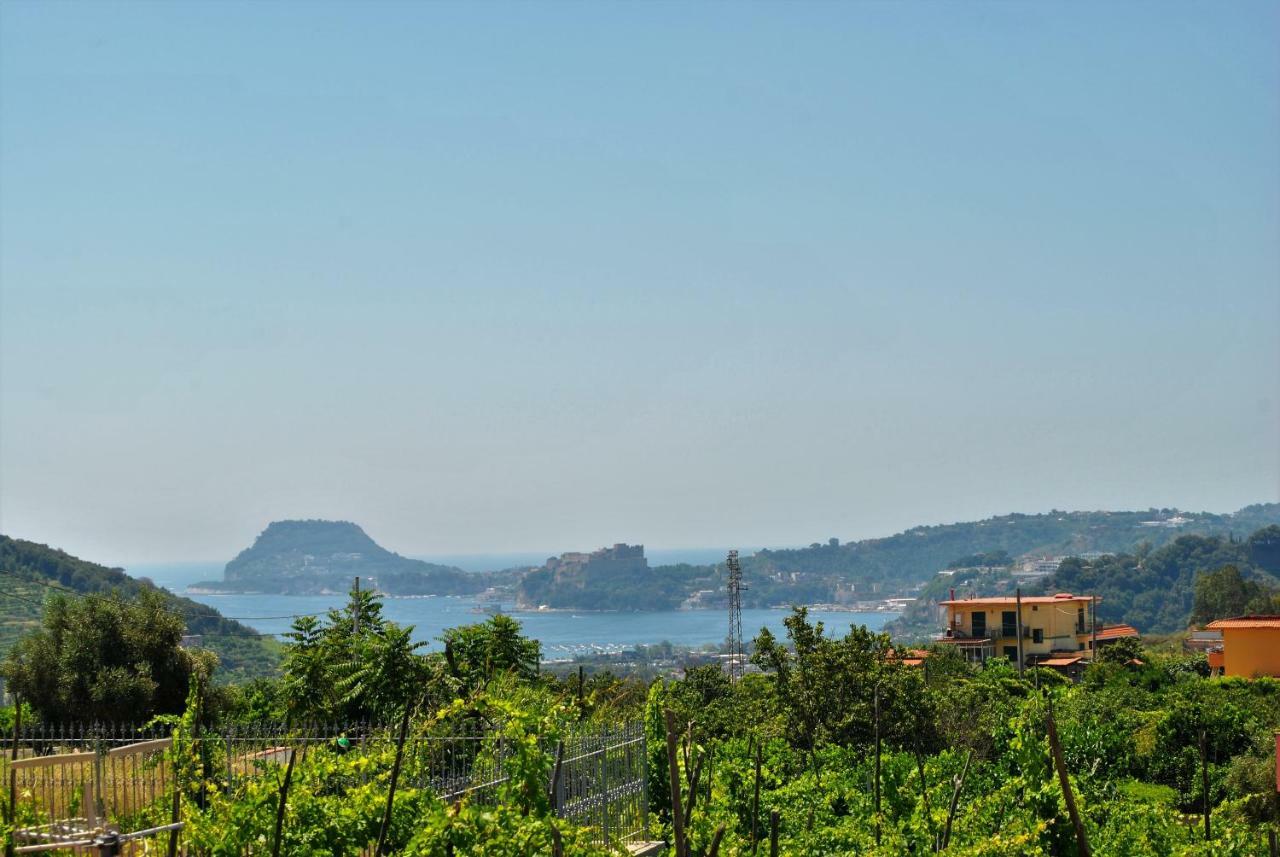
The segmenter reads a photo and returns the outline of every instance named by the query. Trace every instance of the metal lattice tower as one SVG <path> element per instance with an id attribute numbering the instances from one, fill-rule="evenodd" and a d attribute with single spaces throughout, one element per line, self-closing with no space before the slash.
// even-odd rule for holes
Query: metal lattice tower
<path id="1" fill-rule="evenodd" d="M 729 631 L 728 641 L 730 660 L 730 677 L 734 679 L 742 678 L 744 664 L 744 651 L 742 635 L 741 600 L 741 591 L 746 588 L 742 584 L 742 574 L 737 550 L 730 550 L 726 562 L 728 573 Z"/>

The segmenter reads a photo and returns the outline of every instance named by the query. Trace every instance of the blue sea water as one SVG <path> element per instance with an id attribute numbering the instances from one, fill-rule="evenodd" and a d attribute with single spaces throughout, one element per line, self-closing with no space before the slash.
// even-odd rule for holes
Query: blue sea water
<path id="1" fill-rule="evenodd" d="M 525 634 L 540 641 L 547 658 L 567 657 L 580 653 L 620 651 L 640 644 L 651 645 L 666 641 L 679 646 L 694 647 L 722 642 L 727 637 L 728 621 L 726 610 L 696 610 L 635 613 L 513 612 L 509 614 L 522 624 Z M 295 615 L 316 615 L 344 605 L 346 596 L 296 596 L 231 594 L 188 596 L 265 633 L 281 633 L 289 629 Z M 441 596 L 414 598 L 386 598 L 383 603 L 384 616 L 396 622 L 414 626 L 414 637 L 439 648 L 439 637 L 445 629 L 488 619 L 474 598 Z M 810 619 L 823 622 L 828 633 L 844 634 L 851 624 L 865 625 L 876 631 L 898 614 L 878 612 L 810 611 Z M 778 636 L 785 633 L 783 621 L 790 611 L 778 609 L 744 609 L 743 630 L 745 637 L 754 637 L 763 626 Z"/>

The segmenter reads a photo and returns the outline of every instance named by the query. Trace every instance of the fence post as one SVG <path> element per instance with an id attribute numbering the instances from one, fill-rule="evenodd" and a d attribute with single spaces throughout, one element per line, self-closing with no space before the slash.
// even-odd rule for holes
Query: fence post
<path id="1" fill-rule="evenodd" d="M 180 819 L 180 809 L 181 791 L 175 779 L 171 818 L 171 824 L 177 824 Z M 177 828 L 170 830 L 167 852 L 167 857 L 176 857 L 179 832 Z"/>
<path id="2" fill-rule="evenodd" d="M 640 728 L 640 752 L 639 757 L 641 761 L 640 772 L 640 800 L 642 827 L 644 839 L 649 840 L 648 774 L 647 767 L 648 763 L 647 736 L 645 729 Z"/>
<path id="3" fill-rule="evenodd" d="M 608 751 L 607 740 L 600 747 L 600 783 L 602 791 L 601 801 L 602 809 L 602 829 L 603 839 L 607 845 L 608 839 L 610 802 L 610 790 L 608 776 L 607 755 Z"/>
<path id="4" fill-rule="evenodd" d="M 98 848 L 98 857 L 119 857 L 120 853 L 120 841 L 118 833 L 106 833 L 93 840 L 93 845 Z"/>
<path id="5" fill-rule="evenodd" d="M 14 834 L 16 834 L 16 780 L 17 770 L 11 766 L 9 772 L 9 787 L 8 816 L 9 822 L 14 828 Z M 11 763 L 18 759 L 18 746 L 21 724 L 21 700 L 16 693 L 14 699 L 14 707 L 15 713 L 13 733 L 13 741 L 11 749 Z M 7 857 L 13 857 L 15 846 L 15 835 L 11 835 L 6 843 L 5 853 Z"/>
<path id="6" fill-rule="evenodd" d="M 556 815 L 560 806 L 560 791 L 561 777 L 564 749 L 564 742 L 562 738 L 557 743 L 555 754 L 555 759 L 549 796 L 552 813 Z"/>

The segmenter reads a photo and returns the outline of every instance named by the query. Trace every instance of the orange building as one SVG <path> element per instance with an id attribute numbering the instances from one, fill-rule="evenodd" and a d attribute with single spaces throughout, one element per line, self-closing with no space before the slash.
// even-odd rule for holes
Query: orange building
<path id="1" fill-rule="evenodd" d="M 946 629 L 935 641 L 956 646 L 970 661 L 984 661 L 991 657 L 1004 656 L 1016 662 L 1021 638 L 1021 654 L 1029 663 L 1057 654 L 1084 652 L 1090 642 L 1093 629 L 1093 597 L 1060 593 L 1052 596 L 997 597 L 950 599 L 940 603 L 946 610 Z"/>
<path id="2" fill-rule="evenodd" d="M 1280 615 L 1246 616 L 1214 621 L 1205 626 L 1209 630 L 1221 630 L 1223 639 L 1221 656 L 1222 674 L 1226 676 L 1239 676 L 1249 678 L 1264 676 L 1280 677 Z"/>

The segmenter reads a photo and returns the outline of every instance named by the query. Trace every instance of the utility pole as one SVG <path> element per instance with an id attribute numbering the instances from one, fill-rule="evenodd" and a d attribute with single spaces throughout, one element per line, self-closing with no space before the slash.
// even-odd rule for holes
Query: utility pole
<path id="1" fill-rule="evenodd" d="M 1091 615 L 1091 661 L 1096 662 L 1098 651 L 1097 647 L 1098 643 L 1097 636 L 1097 617 L 1096 613 L 1097 607 L 1098 597 L 1096 594 L 1092 596 Z"/>
<path id="2" fill-rule="evenodd" d="M 1016 605 L 1016 623 L 1017 645 L 1018 672 L 1020 679 L 1024 673 L 1023 627 L 1022 624 L 1022 612 L 1021 591 L 1019 586 L 1015 591 Z"/>

